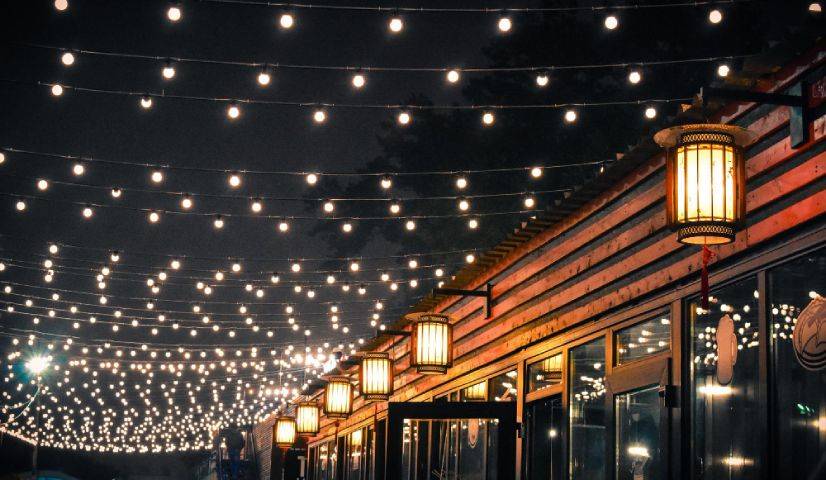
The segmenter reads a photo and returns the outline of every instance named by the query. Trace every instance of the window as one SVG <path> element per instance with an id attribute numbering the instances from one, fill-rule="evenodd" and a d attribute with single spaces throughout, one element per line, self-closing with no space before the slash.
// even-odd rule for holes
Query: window
<path id="1" fill-rule="evenodd" d="M 528 368 L 528 391 L 531 392 L 540 390 L 551 386 L 560 384 L 562 381 L 562 354 L 556 354 L 529 365 Z"/>
<path id="2" fill-rule="evenodd" d="M 494 377 L 488 380 L 488 401 L 516 401 L 517 389 L 517 370 L 512 370 Z"/>
<path id="3" fill-rule="evenodd" d="M 525 452 L 526 458 L 527 478 L 531 479 L 552 480 L 561 480 L 563 473 L 562 442 L 563 411 L 562 398 L 558 395 L 530 403 L 526 408 L 526 421 L 528 432 L 528 440 Z"/>
<path id="4" fill-rule="evenodd" d="M 826 457 L 826 370 L 814 371 L 804 368 L 795 355 L 792 335 L 795 329 L 802 328 L 799 338 L 823 341 L 823 337 L 817 337 L 818 330 L 823 333 L 823 322 L 804 325 L 797 322 L 799 313 L 818 295 L 826 296 L 826 250 L 822 249 L 771 270 L 768 275 L 768 307 L 772 338 L 771 361 L 776 399 L 774 413 L 777 427 L 776 456 L 777 476 L 788 478 L 811 478 L 820 459 Z M 807 344 L 812 347 L 818 345 L 816 341 Z"/>
<path id="5" fill-rule="evenodd" d="M 693 407 L 693 449 L 695 476 L 710 479 L 742 479 L 759 477 L 757 462 L 759 436 L 754 422 L 760 418 L 758 402 L 759 374 L 759 334 L 757 281 L 754 277 L 710 292 L 708 311 L 701 309 L 698 298 L 688 304 L 691 329 L 691 366 L 693 377 L 692 399 Z M 718 325 L 734 331 L 718 331 Z M 731 322 L 722 320 L 727 315 Z"/>
<path id="6" fill-rule="evenodd" d="M 363 468 L 362 467 L 364 446 L 366 441 L 363 428 L 352 432 L 346 437 L 347 455 L 347 466 L 345 476 L 346 480 L 360 480 Z"/>
<path id="7" fill-rule="evenodd" d="M 642 388 L 615 396 L 616 474 L 616 480 L 652 480 L 664 477 L 662 452 L 660 446 L 660 410 L 659 385 Z"/>
<path id="8" fill-rule="evenodd" d="M 666 314 L 617 331 L 615 338 L 616 353 L 615 357 L 617 365 L 648 357 L 670 349 L 671 331 L 670 320 Z"/>
<path id="9" fill-rule="evenodd" d="M 606 450 L 604 365 L 605 359 L 605 338 L 598 339 L 570 350 L 569 421 L 570 425 L 569 440 L 569 471 L 571 480 L 600 480 L 605 478 Z"/>

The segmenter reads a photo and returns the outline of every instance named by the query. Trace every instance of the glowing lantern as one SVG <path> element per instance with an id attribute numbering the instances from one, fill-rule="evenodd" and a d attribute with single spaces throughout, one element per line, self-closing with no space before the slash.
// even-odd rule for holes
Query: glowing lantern
<path id="1" fill-rule="evenodd" d="M 387 401 L 393 389 L 393 364 L 388 352 L 369 352 L 364 355 L 361 361 L 360 372 L 360 390 L 366 401 Z"/>
<path id="2" fill-rule="evenodd" d="M 296 439 L 296 419 L 288 416 L 279 416 L 276 420 L 273 429 L 273 440 L 276 446 L 280 448 L 288 448 L 292 446 Z"/>
<path id="3" fill-rule="evenodd" d="M 309 401 L 301 402 L 296 406 L 296 430 L 298 435 L 307 436 L 313 436 L 319 432 L 319 426 L 320 408 L 315 402 Z"/>
<path id="4" fill-rule="evenodd" d="M 745 208 L 745 160 L 742 149 L 755 137 L 752 133 L 740 127 L 718 124 L 692 124 L 665 129 L 655 135 L 655 142 L 668 149 L 666 184 L 667 219 L 671 227 L 676 230 L 680 243 L 703 245 L 725 244 L 733 241 L 736 231 L 744 220 Z"/>
<path id="5" fill-rule="evenodd" d="M 470 401 L 483 401 L 487 400 L 487 381 L 484 381 L 465 388 L 463 396 L 465 400 Z"/>
<path id="6" fill-rule="evenodd" d="M 352 406 L 352 386 L 347 376 L 331 376 L 328 380 L 325 390 L 324 412 L 330 419 L 342 419 L 346 418 L 350 415 Z"/>
<path id="7" fill-rule="evenodd" d="M 412 365 L 416 367 L 417 372 L 424 374 L 444 374 L 452 364 L 453 357 L 452 346 L 452 326 L 447 315 L 432 313 L 418 313 L 407 316 L 413 321 L 411 339 Z"/>

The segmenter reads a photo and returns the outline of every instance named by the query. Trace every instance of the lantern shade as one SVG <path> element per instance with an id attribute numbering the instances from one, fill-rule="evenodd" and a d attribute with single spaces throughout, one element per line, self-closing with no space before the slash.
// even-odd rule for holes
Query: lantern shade
<path id="1" fill-rule="evenodd" d="M 292 446 L 296 439 L 296 422 L 295 418 L 287 416 L 279 416 L 276 420 L 273 427 L 273 442 L 277 447 L 284 448 L 288 448 Z"/>
<path id="2" fill-rule="evenodd" d="M 475 384 L 465 388 L 463 392 L 463 396 L 465 400 L 470 401 L 487 401 L 487 381 L 482 381 L 482 382 Z"/>
<path id="3" fill-rule="evenodd" d="M 306 401 L 298 404 L 296 408 L 296 430 L 298 435 L 305 436 L 313 436 L 317 434 L 319 430 L 320 409 L 316 402 Z"/>
<path id="4" fill-rule="evenodd" d="M 388 400 L 393 390 L 393 364 L 388 352 L 367 352 L 362 358 L 360 368 L 360 390 L 366 401 L 383 401 Z"/>
<path id="5" fill-rule="evenodd" d="M 333 376 L 328 379 L 325 389 L 324 412 L 330 419 L 342 419 L 346 418 L 350 415 L 352 407 L 352 386 L 348 377 L 344 376 Z"/>
<path id="6" fill-rule="evenodd" d="M 419 373 L 426 374 L 444 374 L 452 364 L 453 357 L 452 340 L 452 326 L 447 315 L 431 313 L 419 313 L 406 316 L 413 321 L 411 340 L 411 361 Z"/>
<path id="7" fill-rule="evenodd" d="M 654 138 L 657 143 L 668 149 L 666 165 L 666 202 L 668 224 L 678 233 L 678 241 L 688 244 L 709 245 L 730 243 L 743 222 L 745 211 L 745 160 L 742 148 L 753 140 L 754 134 L 740 127 L 720 124 L 692 124 L 668 128 L 657 133 Z"/>

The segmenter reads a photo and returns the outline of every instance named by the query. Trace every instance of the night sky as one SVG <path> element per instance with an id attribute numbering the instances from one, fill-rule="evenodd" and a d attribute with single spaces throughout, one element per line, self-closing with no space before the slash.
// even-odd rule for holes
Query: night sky
<path id="1" fill-rule="evenodd" d="M 679 100 L 607 107 L 577 107 L 577 123 L 563 122 L 564 109 L 493 109 L 497 121 L 488 128 L 481 124 L 482 109 L 411 110 L 412 124 L 401 128 L 394 119 L 401 109 L 327 106 L 325 124 L 313 123 L 314 107 L 246 104 L 245 99 L 325 104 L 536 105 L 685 98 L 718 79 L 716 67 L 725 62 L 735 75 L 752 55 L 811 26 L 811 15 L 798 2 L 742 2 L 719 6 L 725 17 L 718 26 L 708 23 L 710 6 L 617 11 L 620 28 L 606 31 L 603 11 L 512 14 L 513 30 L 504 36 L 497 29 L 498 13 L 402 13 L 404 31 L 392 35 L 387 27 L 392 12 L 294 8 L 295 26 L 286 31 L 278 27 L 279 7 L 207 2 L 183 2 L 180 22 L 167 21 L 164 1 L 113 2 L 70 0 L 67 11 L 57 12 L 50 0 L 4 2 L 0 116 L 0 147 L 6 151 L 0 170 L 0 288 L 10 286 L 0 317 L 4 403 L 17 405 L 35 390 L 31 385 L 15 391 L 26 356 L 51 352 L 59 365 L 82 357 L 102 361 L 161 362 L 168 351 L 175 363 L 218 361 L 213 349 L 242 350 L 244 360 L 255 346 L 267 364 L 258 372 L 269 381 L 280 371 L 304 378 L 299 365 L 276 367 L 272 361 L 322 346 L 325 354 L 372 336 L 371 318 L 390 325 L 434 286 L 439 267 L 447 277 L 461 268 L 468 253 L 478 255 L 533 213 L 522 201 L 533 192 L 539 211 L 582 182 L 677 112 Z M 368 82 L 360 91 L 350 86 L 352 71 L 278 68 L 276 64 L 458 68 L 477 66 L 576 65 L 736 56 L 728 60 L 641 67 L 643 81 L 630 86 L 626 76 L 634 66 L 517 73 L 464 73 L 455 85 L 445 80 L 445 72 L 363 71 Z M 272 82 L 265 88 L 255 82 L 261 67 L 177 62 L 174 80 L 162 78 L 163 59 L 171 57 L 269 63 Z M 424 171 L 457 172 L 449 175 L 393 177 L 393 188 L 383 191 L 379 175 L 328 176 L 324 173 L 391 173 Z M 51 84 L 154 95 L 151 109 L 140 108 L 140 96 L 82 92 L 67 87 L 59 98 L 49 92 Z M 352 220 L 353 234 L 342 233 L 343 217 L 386 217 L 390 199 L 406 199 L 399 219 Z M 240 117 L 228 119 L 230 102 L 163 98 L 161 94 L 239 100 Z M 251 415 L 268 413 L 278 402 L 272 394 L 261 398 Z M 541 179 L 532 179 L 524 166 L 582 165 L 544 171 Z M 80 50 L 149 55 L 159 60 L 83 54 Z M 464 194 L 470 198 L 472 216 L 458 217 L 457 203 Z M 418 2 L 415 6 L 468 7 L 467 1 Z M 337 202 L 332 216 L 322 210 L 324 198 L 368 199 Z M 406 215 L 445 217 L 417 219 L 415 231 L 405 231 Z M 149 164 L 162 166 L 163 182 L 153 184 Z M 61 63 L 62 48 L 77 51 L 70 67 Z M 187 192 L 196 205 L 184 215 L 179 203 Z M 310 187 L 301 172 L 320 172 L 319 184 Z M 247 407 L 258 392 L 257 384 L 242 391 Z M 213 397 L 204 391 L 192 395 L 207 409 Z M 549 74 L 549 86 L 541 89 L 534 80 L 538 73 Z M 463 175 L 471 182 L 467 190 L 457 191 L 454 181 Z M 471 169 L 518 169 L 497 173 L 463 174 Z M 241 172 L 239 189 L 227 184 L 231 172 Z M 276 229 L 281 218 L 289 218 L 290 227 L 286 235 Z M 262 213 L 251 213 L 250 202 L 262 197 Z M 103 395 L 114 409 L 120 399 L 111 390 Z M 228 390 L 219 394 L 228 408 L 236 396 Z M 554 6 L 591 6 L 586 2 L 547 2 Z M 250 382 L 249 372 L 219 374 Z M 215 290 L 208 296 L 195 287 L 199 280 Z M 648 105 L 658 108 L 655 120 L 642 115 Z M 53 280 L 47 283 L 45 260 L 52 260 Z M 60 372 L 45 376 L 56 392 Z M 148 222 L 149 209 L 161 213 L 158 224 Z M 95 277 L 108 267 L 105 290 Z M 224 229 L 214 229 L 215 214 L 222 214 Z M 84 165 L 83 176 L 72 175 L 74 163 Z M 78 389 L 86 374 L 78 373 L 71 380 Z M 156 295 L 146 283 L 149 277 L 161 288 Z M 143 401 L 129 390 L 130 406 Z M 60 158 L 65 155 L 95 158 L 87 161 Z M 126 384 L 145 379 L 130 372 Z M 117 200 L 109 193 L 114 186 L 123 190 Z M 43 178 L 50 183 L 44 192 L 36 184 Z M 359 262 L 360 272 L 348 271 L 353 260 Z M 94 214 L 85 220 L 81 211 L 88 206 Z M 169 267 L 174 258 L 182 263 L 179 271 Z M 101 385 L 108 384 L 110 372 L 102 372 Z M 187 371 L 180 381 L 199 379 Z M 157 388 L 148 397 L 162 399 Z M 4 420 L 20 408 L 3 412 Z M 289 271 L 297 261 L 302 272 Z M 480 227 L 467 228 L 475 217 Z M 38 339 L 25 346 L 28 334 Z"/>

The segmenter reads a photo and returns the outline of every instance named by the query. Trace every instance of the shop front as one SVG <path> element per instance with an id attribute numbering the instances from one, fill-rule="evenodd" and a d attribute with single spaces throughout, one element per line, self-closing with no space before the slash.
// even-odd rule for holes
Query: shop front
<path id="1" fill-rule="evenodd" d="M 745 148 L 743 221 L 730 243 L 703 249 L 679 242 L 666 217 L 666 156 L 650 140 L 631 150 L 592 185 L 588 185 L 558 205 L 557 210 L 530 222 L 455 279 L 453 288 L 480 291 L 491 284 L 492 311 L 487 315 L 485 297 L 449 295 L 426 299 L 415 310 L 446 314 L 452 327 L 446 371 L 420 373 L 421 340 L 410 334 L 417 324 L 403 321 L 378 337 L 368 349 L 390 354 L 392 391 L 387 401 L 366 401 L 359 392 L 358 366 L 344 363 L 337 374 L 349 376 L 355 389 L 350 414 L 334 419 L 322 416 L 320 431 L 308 441 L 309 480 L 542 479 L 594 480 L 812 478 L 826 477 L 826 350 L 823 339 L 826 323 L 826 144 L 822 95 L 824 80 L 823 49 L 821 45 L 792 60 L 754 88 L 765 92 L 792 93 L 810 89 L 803 141 L 794 133 L 794 109 L 765 103 L 728 103 L 711 115 L 711 121 L 743 127 L 755 137 Z M 708 290 L 700 272 L 708 264 Z"/>

